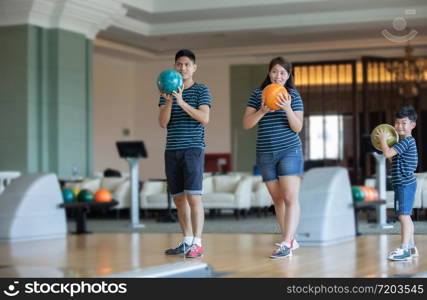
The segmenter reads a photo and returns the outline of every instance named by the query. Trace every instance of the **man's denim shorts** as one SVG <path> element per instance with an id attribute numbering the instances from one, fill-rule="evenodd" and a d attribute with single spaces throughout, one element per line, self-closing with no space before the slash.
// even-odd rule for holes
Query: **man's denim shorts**
<path id="1" fill-rule="evenodd" d="M 281 151 L 270 153 L 257 153 L 256 158 L 256 162 L 258 167 L 260 171 L 264 182 L 277 180 L 281 176 L 286 176 L 293 175 L 302 176 L 304 172 L 304 162 L 303 155 L 301 147 L 293 147 Z"/>
<path id="2" fill-rule="evenodd" d="M 412 212 L 414 201 L 417 184 L 416 182 L 415 182 L 409 185 L 398 185 L 394 186 L 395 200 L 394 199 L 395 208 L 395 212 L 396 216 L 403 215 L 412 215 Z"/>
<path id="3" fill-rule="evenodd" d="M 185 193 L 188 194 L 202 195 L 202 186 L 204 166 L 204 149 L 200 148 L 187 148 L 189 149 L 177 150 L 165 150 L 165 168 L 168 186 L 170 193 L 174 196 L 178 196 Z"/>

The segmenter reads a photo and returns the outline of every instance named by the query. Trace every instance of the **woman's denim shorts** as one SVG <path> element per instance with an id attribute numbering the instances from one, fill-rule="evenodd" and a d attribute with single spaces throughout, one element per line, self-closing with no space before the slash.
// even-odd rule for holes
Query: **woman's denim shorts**
<path id="1" fill-rule="evenodd" d="M 281 176 L 286 176 L 293 175 L 302 176 L 304 172 L 304 162 L 303 155 L 301 147 L 292 147 L 292 148 L 270 153 L 257 153 L 256 157 L 256 161 L 258 168 L 259 168 L 264 182 L 277 180 Z"/>

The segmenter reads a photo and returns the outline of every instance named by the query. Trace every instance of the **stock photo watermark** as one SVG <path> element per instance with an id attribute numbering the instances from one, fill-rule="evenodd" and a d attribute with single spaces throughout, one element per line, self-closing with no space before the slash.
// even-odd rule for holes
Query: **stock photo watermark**
<path id="1" fill-rule="evenodd" d="M 67 283 L 68 282 L 52 282 L 54 283 L 40 282 L 36 280 L 19 285 L 19 281 L 14 281 L 13 284 L 9 284 L 6 289 L 2 290 L 5 296 L 14 297 L 21 293 L 28 294 L 63 294 L 72 297 L 78 294 L 127 294 L 127 283 L 110 283 L 102 281 L 93 283 L 84 281 Z"/>
<path id="2" fill-rule="evenodd" d="M 406 19 L 403 17 L 396 17 L 392 22 L 395 33 L 390 32 L 388 29 L 385 29 L 381 32 L 384 37 L 390 41 L 396 43 L 405 43 L 413 39 L 419 33 L 415 30 L 409 28 Z M 408 16 L 417 14 L 415 9 L 406 9 L 405 11 L 405 15 Z"/>

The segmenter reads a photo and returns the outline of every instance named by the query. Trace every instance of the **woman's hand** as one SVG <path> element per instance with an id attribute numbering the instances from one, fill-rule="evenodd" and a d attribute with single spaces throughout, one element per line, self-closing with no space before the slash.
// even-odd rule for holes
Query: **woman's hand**
<path id="1" fill-rule="evenodd" d="M 265 106 L 265 102 L 263 98 L 262 101 L 259 111 L 260 111 L 264 114 L 266 114 L 270 112 L 274 112 L 274 110 L 270 109 L 266 104 Z"/>
<path id="2" fill-rule="evenodd" d="M 292 110 L 291 103 L 291 97 L 288 93 L 284 94 L 285 93 L 279 93 L 277 97 L 277 106 L 278 106 L 283 110 L 286 112 L 287 111 Z"/>

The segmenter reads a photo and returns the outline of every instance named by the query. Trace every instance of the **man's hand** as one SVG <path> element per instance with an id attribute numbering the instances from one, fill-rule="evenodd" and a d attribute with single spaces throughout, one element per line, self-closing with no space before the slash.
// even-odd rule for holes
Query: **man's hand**
<path id="1" fill-rule="evenodd" d="M 178 92 L 175 91 L 171 94 L 176 98 L 176 102 L 178 106 L 182 107 L 183 104 L 186 103 L 183 99 L 182 94 L 183 94 L 183 90 L 182 88 L 178 88 Z"/>
<path id="2" fill-rule="evenodd" d="M 169 105 L 171 105 L 173 102 L 173 98 L 171 94 L 169 94 L 161 93 L 161 96 L 166 100 L 166 104 Z"/>

